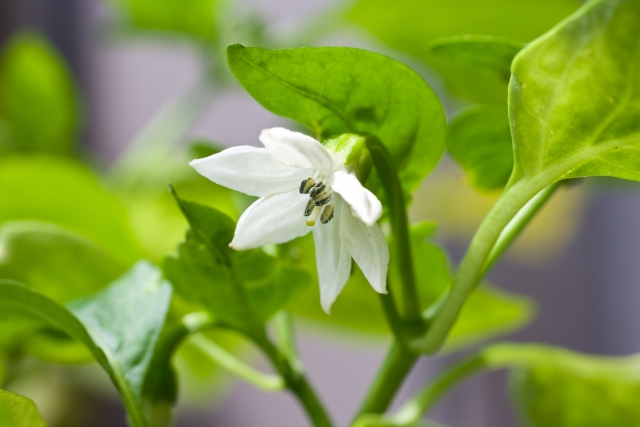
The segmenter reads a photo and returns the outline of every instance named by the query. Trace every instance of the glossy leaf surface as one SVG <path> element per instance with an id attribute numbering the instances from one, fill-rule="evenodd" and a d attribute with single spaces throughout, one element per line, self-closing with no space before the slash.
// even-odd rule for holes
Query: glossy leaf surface
<path id="1" fill-rule="evenodd" d="M 478 106 L 467 110 L 455 117 L 449 125 L 447 142 L 448 150 L 456 161 L 462 166 L 471 184 L 478 189 L 488 191 L 499 189 L 505 186 L 512 172 L 514 159 L 508 115 L 507 111 L 500 108 L 488 106 Z"/>
<path id="2" fill-rule="evenodd" d="M 62 59 L 42 36 L 34 32 L 18 32 L 7 44 L 0 55 L 0 153 L 9 151 L 34 152 L 72 153 L 75 149 L 75 145 L 79 124 L 79 108 L 76 94 L 70 71 Z"/>
<path id="3" fill-rule="evenodd" d="M 0 426 L 5 427 L 47 427 L 39 414 L 35 404 L 29 399 L 11 392 L 0 390 Z"/>
<path id="4" fill-rule="evenodd" d="M 547 182 L 567 178 L 601 175 L 640 181 L 640 48 L 640 3 L 634 0 L 601 0 L 588 2 L 580 11 L 525 48 L 515 59 L 510 90 L 510 117 L 515 150 L 515 180 L 535 176 Z"/>
<path id="5" fill-rule="evenodd" d="M 307 127 L 319 139 L 343 133 L 356 132 L 374 134 L 385 144 L 398 168 L 404 188 L 409 191 L 414 189 L 436 165 L 444 151 L 445 117 L 439 101 L 422 77 L 406 66 L 388 57 L 356 48 L 332 47 L 273 50 L 247 47 L 236 44 L 228 47 L 227 55 L 230 68 L 247 91 L 268 110 L 296 121 Z"/>

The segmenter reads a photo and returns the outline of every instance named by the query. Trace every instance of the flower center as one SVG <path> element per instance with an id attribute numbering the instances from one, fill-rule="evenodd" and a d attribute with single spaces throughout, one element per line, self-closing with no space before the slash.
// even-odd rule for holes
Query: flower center
<path id="1" fill-rule="evenodd" d="M 310 177 L 310 178 L 303 180 L 300 185 L 300 193 L 309 195 L 310 199 L 304 211 L 304 216 L 307 217 L 306 224 L 310 226 L 314 226 L 319 216 L 322 224 L 328 223 L 334 217 L 334 206 L 327 204 L 330 202 L 332 193 L 330 186 L 321 180 L 316 183 L 315 179 Z"/>

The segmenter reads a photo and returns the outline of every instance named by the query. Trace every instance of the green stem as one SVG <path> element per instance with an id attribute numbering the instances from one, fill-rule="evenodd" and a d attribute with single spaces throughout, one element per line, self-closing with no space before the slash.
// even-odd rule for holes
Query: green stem
<path id="1" fill-rule="evenodd" d="M 539 192 L 549 184 L 546 176 L 541 176 L 537 180 L 520 180 L 506 190 L 479 227 L 460 265 L 452 287 L 447 298 L 436 315 L 427 333 L 423 338 L 416 340 L 411 344 L 414 350 L 429 354 L 436 353 L 444 342 L 460 311 L 469 293 L 475 286 L 482 276 L 488 258 L 502 232 L 521 209 Z"/>
<path id="2" fill-rule="evenodd" d="M 285 380 L 286 387 L 293 393 L 304 408 L 310 420 L 315 427 L 334 427 L 324 407 L 302 371 L 293 366 L 289 360 L 270 342 L 265 333 L 264 335 L 252 338 L 265 353 L 272 363 L 275 368 Z"/>
<path id="3" fill-rule="evenodd" d="M 303 368 L 296 346 L 293 325 L 292 315 L 287 310 L 282 310 L 276 314 L 274 318 L 275 332 L 277 339 L 278 348 L 297 372 L 302 372 Z"/>
<path id="4" fill-rule="evenodd" d="M 457 363 L 450 367 L 439 375 L 437 378 L 404 404 L 397 413 L 390 418 L 392 425 L 413 425 L 418 421 L 424 413 L 428 412 L 443 395 L 462 380 L 471 375 L 485 368 L 486 365 L 482 354 L 478 354 Z"/>
<path id="5" fill-rule="evenodd" d="M 539 211 L 557 190 L 563 182 L 559 181 L 550 185 L 541 191 L 527 203 L 514 217 L 500 234 L 488 257 L 483 270 L 482 275 L 486 274 L 500 257 Z"/>
<path id="6" fill-rule="evenodd" d="M 392 331 L 397 342 L 405 342 L 404 324 L 397 311 L 392 292 L 387 294 L 379 294 L 379 298 L 387 319 L 388 324 Z"/>
<path id="7" fill-rule="evenodd" d="M 396 168 L 390 155 L 385 147 L 377 137 L 369 135 L 366 138 L 366 144 L 376 168 L 379 173 L 388 201 L 394 247 L 403 289 L 402 293 L 404 312 L 406 319 L 416 331 L 411 332 L 421 332 L 422 326 L 421 312 L 417 290 L 409 235 L 408 220 L 403 192 Z"/>
<path id="8" fill-rule="evenodd" d="M 380 370 L 373 382 L 357 414 L 356 419 L 363 414 L 372 413 L 382 413 L 387 410 L 392 401 L 403 382 L 415 363 L 418 357 L 417 355 L 409 351 L 403 346 L 395 342 L 392 346 L 387 355 Z"/>

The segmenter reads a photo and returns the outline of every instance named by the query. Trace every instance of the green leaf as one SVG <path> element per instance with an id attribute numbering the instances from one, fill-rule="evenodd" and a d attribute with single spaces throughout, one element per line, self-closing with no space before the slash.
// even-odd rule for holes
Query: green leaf
<path id="1" fill-rule="evenodd" d="M 478 106 L 469 109 L 454 118 L 449 126 L 447 142 L 449 152 L 465 171 L 470 182 L 476 189 L 488 191 L 499 189 L 505 186 L 512 172 L 514 161 L 514 157 L 507 111 L 500 108 L 488 106 Z"/>
<path id="2" fill-rule="evenodd" d="M 525 43 L 502 37 L 477 35 L 464 35 L 436 39 L 430 42 L 429 47 L 431 54 L 441 58 L 478 69 L 494 73 L 508 83 L 510 76 L 511 62 L 518 52 L 524 47 Z"/>
<path id="3" fill-rule="evenodd" d="M 133 426 L 144 427 L 148 425 L 142 410 L 142 392 L 143 382 L 151 361 L 158 337 L 163 326 L 171 296 L 171 286 L 163 280 L 158 269 L 145 262 L 139 262 L 125 275 L 98 294 L 72 303 L 69 310 L 44 296 L 14 283 L 0 281 L 0 309 L 22 312 L 26 316 L 47 322 L 50 326 L 61 330 L 86 345 L 100 365 L 107 371 L 120 393 Z"/>
<path id="4" fill-rule="evenodd" d="M 30 399 L 7 391 L 0 390 L 0 426 L 5 427 L 47 427 L 39 414 L 35 405 Z"/>
<path id="5" fill-rule="evenodd" d="M 590 356 L 548 346 L 532 345 L 503 344 L 490 347 L 484 351 L 487 364 L 492 367 L 512 367 L 511 386 L 520 413 L 531 427 L 557 427 L 640 426 L 640 407 L 637 403 L 637 397 L 640 390 L 640 381 L 637 375 L 640 359 L 638 355 L 623 358 Z"/>
<path id="6" fill-rule="evenodd" d="M 235 224 L 230 218 L 215 209 L 181 199 L 174 193 L 175 198 L 191 227 L 186 236 L 186 241 L 179 246 L 177 257 L 170 257 L 165 260 L 163 267 L 166 276 L 173 284 L 178 295 L 201 309 L 209 310 L 217 322 L 250 334 L 256 331 L 296 293 L 308 282 L 307 276 L 300 270 L 281 266 L 276 259 L 258 249 L 245 251 L 232 251 L 227 244 L 232 240 Z"/>
<path id="7" fill-rule="evenodd" d="M 385 56 L 354 48 L 334 47 L 269 50 L 232 44 L 227 50 L 229 66 L 242 85 L 263 107 L 276 114 L 290 118 L 307 127 L 321 140 L 329 136 L 352 132 L 369 133 L 375 135 L 385 144 L 398 168 L 405 190 L 411 192 L 435 166 L 443 153 L 446 123 L 443 109 L 434 93 L 420 76 L 405 65 Z"/>
<path id="8" fill-rule="evenodd" d="M 125 268 L 108 254 L 84 236 L 53 224 L 34 221 L 7 222 L 0 227 L 0 278 L 9 279 L 28 284 L 34 290 L 60 303 L 65 303 L 74 299 L 95 293 L 124 273 Z"/>
<path id="9" fill-rule="evenodd" d="M 551 28 L 559 21 L 577 9 L 579 5 L 575 0 L 453 0 L 445 1 L 399 0 L 391 2 L 384 0 L 358 0 L 348 15 L 349 19 L 361 25 L 390 47 L 418 58 L 437 71 L 444 80 L 451 93 L 475 102 L 504 106 L 506 90 L 504 79 L 492 71 L 480 70 L 474 65 L 456 63 L 433 54 L 427 46 L 435 39 L 463 34 L 483 34 L 525 41 L 532 40 Z"/>
<path id="10" fill-rule="evenodd" d="M 216 39 L 218 29 L 216 19 L 216 11 L 220 2 L 216 0 L 116 0 L 130 24 L 140 29 L 145 30 L 168 32 L 194 36 L 209 41 Z"/>
<path id="11" fill-rule="evenodd" d="M 42 156 L 12 156 L 0 159 L 0 193 L 3 201 L 0 205 L 0 223 L 18 220 L 37 220 L 53 222 L 83 234 L 117 258 L 120 262 L 129 263 L 139 259 L 141 251 L 133 235 L 126 211 L 118 199 L 106 191 L 91 171 L 77 162 L 57 157 L 41 155 Z"/>
<path id="12" fill-rule="evenodd" d="M 634 0 L 600 0 L 590 2 L 547 34 L 528 45 L 514 60 L 509 100 L 515 155 L 515 169 L 512 181 L 533 179 L 547 184 L 560 179 L 590 176 L 611 176 L 640 181 L 640 50 L 638 46 L 640 39 L 640 3 Z"/>
<path id="13" fill-rule="evenodd" d="M 62 59 L 42 36 L 32 31 L 22 31 L 12 37 L 0 54 L 0 128 L 0 153 L 10 151 L 43 151 L 55 153 L 74 153 L 79 124 L 79 109 L 77 96 L 70 71 Z"/>

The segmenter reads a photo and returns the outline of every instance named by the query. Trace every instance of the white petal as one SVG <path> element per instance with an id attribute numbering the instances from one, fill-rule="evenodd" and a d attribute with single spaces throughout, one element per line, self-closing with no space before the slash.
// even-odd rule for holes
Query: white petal
<path id="1" fill-rule="evenodd" d="M 201 175 L 218 184 L 253 196 L 264 197 L 274 194 L 290 191 L 299 187 L 301 181 L 314 175 L 313 169 L 301 169 L 287 166 L 273 159 L 267 149 L 248 146 L 239 146 L 230 148 L 209 157 L 194 160 L 189 164 Z"/>
<path id="2" fill-rule="evenodd" d="M 296 190 L 290 192 L 259 199 L 250 206 L 242 215 L 237 224 L 233 240 L 230 245 L 234 249 L 240 250 L 254 248 L 267 244 L 283 243 L 308 233 L 311 228 L 305 224 L 304 210 L 309 199 L 307 195 L 300 194 Z"/>
<path id="3" fill-rule="evenodd" d="M 263 130 L 259 138 L 274 159 L 285 165 L 298 168 L 314 168 L 324 175 L 329 175 L 333 170 L 333 161 L 331 156 L 321 143 L 311 137 L 298 132 L 294 132 L 283 128 L 272 128 Z"/>
<path id="4" fill-rule="evenodd" d="M 321 305 L 324 311 L 329 314 L 332 305 L 344 287 L 349 278 L 351 270 L 351 257 L 345 247 L 340 238 L 340 212 L 343 207 L 343 202 L 337 199 L 334 203 L 334 219 L 326 224 L 317 223 L 313 228 L 313 232 L 315 245 L 317 267 L 320 287 Z"/>
<path id="5" fill-rule="evenodd" d="M 375 224 L 382 214 L 382 206 L 377 197 L 362 185 L 355 175 L 346 172 L 341 170 L 334 173 L 330 179 L 330 183 L 332 190 L 340 194 L 345 201 L 352 209 L 355 215 L 369 226 Z"/>
<path id="6" fill-rule="evenodd" d="M 389 251 L 387 242 L 380 228 L 376 222 L 370 227 L 357 218 L 345 207 L 342 212 L 340 219 L 340 236 L 343 243 L 351 256 L 358 265 L 373 288 L 380 293 L 387 293 L 386 289 L 389 258 Z"/>

